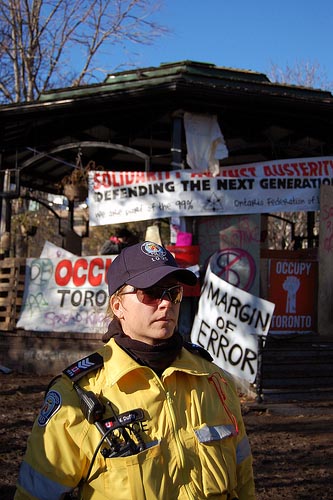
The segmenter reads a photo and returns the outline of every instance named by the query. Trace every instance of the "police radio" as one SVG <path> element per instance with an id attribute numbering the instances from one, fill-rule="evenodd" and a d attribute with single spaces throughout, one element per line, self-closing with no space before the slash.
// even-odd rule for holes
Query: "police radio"
<path id="1" fill-rule="evenodd" d="M 144 419 L 144 413 L 142 409 L 138 408 L 117 416 L 112 407 L 110 402 L 107 403 L 113 415 L 112 419 L 108 419 L 107 421 L 103 421 L 105 407 L 95 393 L 83 389 L 74 381 L 73 386 L 79 397 L 81 410 L 89 423 L 94 424 L 101 434 L 102 437 L 95 451 L 91 461 L 88 473 L 85 480 L 89 477 L 94 461 L 99 450 L 101 449 L 101 454 L 106 458 L 123 457 L 133 455 L 138 453 L 146 448 L 145 444 L 140 434 L 134 427 L 130 427 L 131 423 Z M 101 448 L 104 442 L 109 446 Z M 132 433 L 136 437 L 136 442 L 131 436 Z"/>

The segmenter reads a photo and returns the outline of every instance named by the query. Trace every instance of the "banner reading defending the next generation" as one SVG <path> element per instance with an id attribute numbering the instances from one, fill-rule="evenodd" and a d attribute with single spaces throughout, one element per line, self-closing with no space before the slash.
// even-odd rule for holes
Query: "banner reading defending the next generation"
<path id="1" fill-rule="evenodd" d="M 319 211 L 320 185 L 333 185 L 333 157 L 316 157 L 314 158 L 281 160 L 221 168 L 218 176 L 183 170 L 163 172 L 103 171 L 89 173 L 89 213 L 90 225 L 94 226 L 167 217 L 216 215 L 220 214 L 268 213 L 284 211 Z"/>

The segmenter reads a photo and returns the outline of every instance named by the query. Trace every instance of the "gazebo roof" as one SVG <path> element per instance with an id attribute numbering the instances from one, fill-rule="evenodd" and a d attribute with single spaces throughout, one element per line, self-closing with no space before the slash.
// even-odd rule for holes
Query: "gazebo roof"
<path id="1" fill-rule="evenodd" d="M 83 165 L 91 159 L 108 170 L 140 170 L 146 168 L 154 170 L 166 170 L 171 168 L 172 119 L 185 111 L 216 114 L 230 154 L 223 164 L 240 164 L 274 159 L 316 156 L 333 154 L 333 98 L 331 92 L 291 85 L 273 83 L 262 73 L 222 67 L 218 67 L 213 64 L 188 61 L 182 61 L 108 75 L 104 82 L 98 84 L 52 90 L 42 95 L 38 101 L 0 106 L 1 148 L 2 153 L 1 170 L 16 169 L 20 171 L 20 181 L 23 186 L 36 190 L 56 192 L 56 184 L 73 169 L 78 153 L 82 154 Z M 184 130 L 182 136 L 183 152 L 186 153 Z"/>

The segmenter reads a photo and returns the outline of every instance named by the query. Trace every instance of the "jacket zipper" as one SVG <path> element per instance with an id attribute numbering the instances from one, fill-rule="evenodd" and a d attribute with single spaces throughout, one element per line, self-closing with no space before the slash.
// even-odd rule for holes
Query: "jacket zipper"
<path id="1" fill-rule="evenodd" d="M 181 441 L 180 441 L 177 429 L 175 413 L 173 409 L 173 402 L 169 392 L 165 391 L 166 399 L 172 423 L 175 440 L 177 447 L 180 460 L 181 471 L 183 479 L 183 484 L 186 492 L 189 499 L 195 500 L 193 496 L 187 483 L 186 478 L 184 475 L 185 467 L 185 458 Z"/>

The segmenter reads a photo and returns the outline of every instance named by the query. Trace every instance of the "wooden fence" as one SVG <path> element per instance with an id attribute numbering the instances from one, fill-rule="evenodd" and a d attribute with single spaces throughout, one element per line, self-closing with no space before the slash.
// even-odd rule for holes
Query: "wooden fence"
<path id="1" fill-rule="evenodd" d="M 0 331 L 11 331 L 15 328 L 21 308 L 23 299 L 25 276 L 26 259 L 22 258 L 7 258 L 0 261 Z"/>

